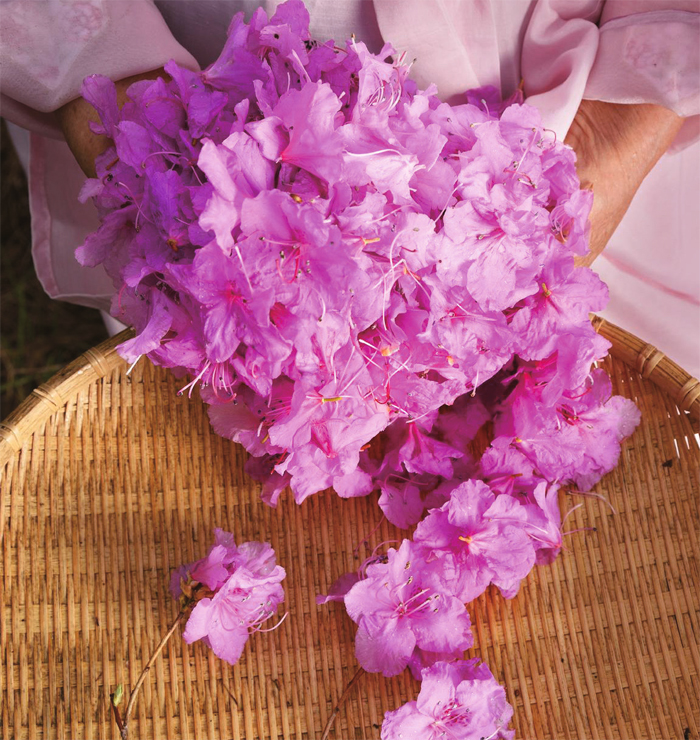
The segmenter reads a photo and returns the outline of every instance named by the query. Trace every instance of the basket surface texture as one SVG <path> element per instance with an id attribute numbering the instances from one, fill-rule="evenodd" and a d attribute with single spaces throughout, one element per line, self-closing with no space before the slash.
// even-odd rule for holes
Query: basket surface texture
<path id="1" fill-rule="evenodd" d="M 178 611 L 167 589 L 171 570 L 206 555 L 216 526 L 233 533 L 236 541 L 269 540 L 287 571 L 285 605 L 290 614 L 276 631 L 253 634 L 238 665 L 230 667 L 200 643 L 189 646 L 176 633 L 157 659 L 141 691 L 128 729 L 131 738 L 187 738 L 201 740 L 318 740 L 345 692 L 328 738 L 378 739 L 384 712 L 416 697 L 419 685 L 406 673 L 392 679 L 362 673 L 345 693 L 358 669 L 353 642 L 355 627 L 340 602 L 317 607 L 314 601 L 344 572 L 356 569 L 379 542 L 401 539 L 402 534 L 383 521 L 375 497 L 344 500 L 327 491 L 297 506 L 287 492 L 275 510 L 260 502 L 259 485 L 244 475 L 245 450 L 211 431 L 203 403 L 176 395 L 183 382 L 142 360 L 130 373 L 115 351 L 117 337 L 86 353 L 30 396 L 0 427 L 0 689 L 0 738 L 118 739 L 108 697 L 120 682 L 127 694 Z M 642 424 L 623 448 L 619 466 L 593 490 L 605 498 L 565 496 L 564 509 L 583 503 L 568 519 L 566 529 L 595 528 L 565 536 L 565 549 L 553 565 L 535 568 L 513 600 L 504 600 L 493 587 L 469 606 L 475 637 L 474 655 L 482 656 L 507 691 L 517 738 L 588 739 L 696 738 L 700 737 L 699 552 L 700 451 L 694 435 L 700 402 L 699 383 L 636 338 L 599 321 L 599 330 L 614 341 L 613 355 L 604 362 L 616 392 L 634 400 L 642 410 Z"/>

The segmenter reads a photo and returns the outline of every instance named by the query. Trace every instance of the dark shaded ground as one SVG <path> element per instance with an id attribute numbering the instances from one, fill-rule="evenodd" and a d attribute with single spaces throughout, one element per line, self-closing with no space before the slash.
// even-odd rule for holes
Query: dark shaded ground
<path id="1" fill-rule="evenodd" d="M 50 378 L 54 373 L 83 352 L 106 338 L 106 332 L 99 313 L 91 309 L 51 300 L 44 292 L 35 274 L 30 252 L 30 228 L 25 175 L 14 151 L 3 120 L 0 135 L 0 419 L 4 419 L 33 389 Z"/>

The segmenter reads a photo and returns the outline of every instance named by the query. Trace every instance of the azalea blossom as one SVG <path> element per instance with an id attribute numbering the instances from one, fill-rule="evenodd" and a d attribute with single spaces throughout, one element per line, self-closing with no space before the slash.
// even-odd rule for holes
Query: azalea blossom
<path id="1" fill-rule="evenodd" d="M 247 542 L 237 547 L 231 534 L 218 529 L 214 531 L 216 540 L 205 558 L 177 569 L 171 577 L 171 588 L 174 598 L 181 598 L 182 584 L 188 583 L 188 590 L 196 593 L 199 588 L 206 587 L 205 596 L 197 599 L 182 636 L 187 643 L 202 639 L 218 657 L 232 664 L 237 662 L 251 633 L 260 629 L 263 623 L 273 615 L 284 598 L 284 591 L 280 583 L 286 575 L 284 569 L 276 564 L 275 553 L 268 543 Z"/>
<path id="2" fill-rule="evenodd" d="M 535 562 L 535 549 L 526 528 L 526 512 L 519 502 L 505 494 L 495 495 L 484 482 L 469 480 L 453 490 L 447 503 L 431 512 L 418 525 L 413 539 L 425 548 L 441 563 L 445 580 L 456 596 L 465 602 L 471 601 L 482 593 L 491 582 L 497 585 L 505 597 L 512 597 L 517 593 L 520 582 L 530 571 Z"/>
<path id="3" fill-rule="evenodd" d="M 467 661 L 439 662 L 423 670 L 421 689 L 416 701 L 409 702 L 396 710 L 387 712 L 382 725 L 381 740 L 442 740 L 447 737 L 453 740 L 512 740 L 515 732 L 507 728 L 514 711 L 506 700 L 504 689 L 499 685 L 485 664 L 479 664 L 478 658 Z"/>
<path id="4" fill-rule="evenodd" d="M 356 655 L 362 667 L 371 672 L 381 672 L 386 676 L 397 675 L 407 666 L 416 649 L 438 653 L 459 654 L 473 644 L 470 619 L 463 603 L 453 596 L 441 581 L 437 572 L 426 564 L 418 548 L 408 540 L 404 540 L 398 550 L 390 548 L 385 562 L 373 563 L 367 567 L 365 578 L 357 582 L 345 595 L 345 605 L 349 615 L 359 626 L 356 638 Z"/>

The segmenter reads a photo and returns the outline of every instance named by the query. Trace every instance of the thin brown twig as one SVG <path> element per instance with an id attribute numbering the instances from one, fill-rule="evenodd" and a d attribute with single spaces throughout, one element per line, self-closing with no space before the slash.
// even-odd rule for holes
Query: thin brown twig
<path id="1" fill-rule="evenodd" d="M 355 685 L 364 674 L 365 670 L 361 667 L 360 667 L 348 684 L 338 702 L 334 708 L 324 729 L 321 740 L 328 740 L 329 734 L 332 727 L 343 704 L 344 704 Z"/>
<path id="2" fill-rule="evenodd" d="M 188 611 L 191 604 L 189 601 L 178 614 L 168 631 L 161 640 L 148 662 L 142 671 L 133 690 L 130 695 L 129 701 L 123 719 L 123 725 L 120 729 L 121 735 L 123 740 L 127 740 L 128 736 L 128 722 L 135 703 L 138 692 L 146 677 L 165 645 L 177 628 L 181 621 Z"/>
<path id="3" fill-rule="evenodd" d="M 222 684 L 224 688 L 227 692 L 233 701 L 237 708 L 239 705 L 238 701 L 233 693 L 230 689 L 227 684 L 222 681 Z"/>
<path id="4" fill-rule="evenodd" d="M 118 706 L 114 702 L 114 693 L 110 697 L 110 702 L 116 723 L 121 735 L 123 735 L 124 731 L 124 725 Z"/>

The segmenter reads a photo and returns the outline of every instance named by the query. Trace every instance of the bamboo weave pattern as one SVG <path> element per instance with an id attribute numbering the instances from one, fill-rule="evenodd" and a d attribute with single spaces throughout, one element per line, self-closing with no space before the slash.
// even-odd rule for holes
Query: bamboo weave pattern
<path id="1" fill-rule="evenodd" d="M 381 519 L 375 498 L 342 500 L 327 491 L 298 506 L 286 495 L 275 511 L 259 502 L 258 486 L 243 475 L 244 450 L 212 433 L 200 401 L 175 396 L 181 382 L 141 361 L 128 377 L 111 340 L 70 366 L 23 405 L 0 429 L 1 540 L 0 573 L 0 737 L 5 738 L 119 738 L 107 697 L 122 682 L 127 693 L 178 610 L 167 589 L 170 570 L 205 554 L 217 526 L 232 532 L 237 540 L 270 540 L 285 568 L 288 617 L 276 632 L 253 635 L 239 664 L 230 668 L 201 645 L 186 646 L 177 633 L 158 659 L 141 692 L 130 728 L 132 738 L 244 739 L 248 740 L 317 739 L 357 667 L 353 650 L 354 626 L 339 603 L 316 608 L 315 599 L 342 573 L 356 568 L 378 543 L 401 536 Z M 677 410 L 671 397 L 640 375 L 633 362 L 605 361 L 617 392 L 634 399 L 642 408 L 643 424 L 624 448 L 619 467 L 596 488 L 615 508 L 615 514 L 599 499 L 567 497 L 565 505 L 585 504 L 567 520 L 567 528 L 597 527 L 565 538 L 567 548 L 553 566 L 535 569 L 515 599 L 507 602 L 491 589 L 470 607 L 478 653 L 507 688 L 518 738 L 632 738 L 699 738 L 700 678 L 698 598 L 700 454 L 688 415 Z M 358 681 L 340 711 L 329 737 L 378 739 L 383 713 L 416 696 L 418 685 L 406 674 L 390 680 L 366 674 Z"/>

